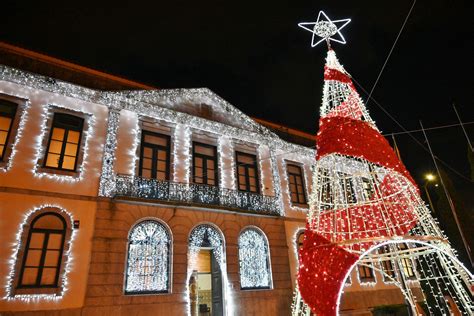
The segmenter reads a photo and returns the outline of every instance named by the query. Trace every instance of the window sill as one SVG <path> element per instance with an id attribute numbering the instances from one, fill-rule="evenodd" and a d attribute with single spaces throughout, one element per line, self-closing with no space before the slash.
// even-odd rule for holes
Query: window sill
<path id="1" fill-rule="evenodd" d="M 291 201 L 291 206 L 293 207 L 302 208 L 309 209 L 309 205 L 307 204 L 303 204 L 292 202 Z"/>
<path id="2" fill-rule="evenodd" d="M 37 173 L 40 174 L 48 174 L 60 176 L 67 176 L 75 178 L 78 178 L 79 176 L 79 172 L 77 171 L 72 171 L 60 169 L 45 167 L 38 167 L 37 169 Z"/>
<path id="3" fill-rule="evenodd" d="M 59 296 L 61 292 L 61 289 L 57 287 L 23 287 L 19 288 L 16 288 L 14 291 L 13 296 L 20 295 L 54 295 Z"/>

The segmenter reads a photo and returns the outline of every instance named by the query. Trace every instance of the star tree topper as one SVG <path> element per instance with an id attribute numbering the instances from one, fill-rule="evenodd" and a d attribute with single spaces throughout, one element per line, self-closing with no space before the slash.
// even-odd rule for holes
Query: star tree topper
<path id="1" fill-rule="evenodd" d="M 297 24 L 302 28 L 313 33 L 311 46 L 314 47 L 326 40 L 329 47 L 329 42 L 332 41 L 344 44 L 346 44 L 345 38 L 343 36 L 340 31 L 348 24 L 351 22 L 351 19 L 330 20 L 328 16 L 322 11 L 320 11 L 316 22 L 304 22 Z M 343 23 L 338 27 L 335 23 Z M 336 34 L 340 38 L 333 38 Z M 321 38 L 318 42 L 316 36 Z"/>

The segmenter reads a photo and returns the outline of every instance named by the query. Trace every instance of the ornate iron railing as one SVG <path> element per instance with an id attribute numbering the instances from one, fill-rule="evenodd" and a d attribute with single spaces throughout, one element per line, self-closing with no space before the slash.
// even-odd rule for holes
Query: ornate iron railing
<path id="1" fill-rule="evenodd" d="M 116 175 L 116 197 L 130 197 L 154 200 L 177 202 L 181 202 L 187 204 L 211 205 L 244 210 L 262 214 L 276 215 L 280 215 L 280 212 L 277 198 L 253 193 L 221 188 L 214 186 L 171 182 L 132 176 Z"/>

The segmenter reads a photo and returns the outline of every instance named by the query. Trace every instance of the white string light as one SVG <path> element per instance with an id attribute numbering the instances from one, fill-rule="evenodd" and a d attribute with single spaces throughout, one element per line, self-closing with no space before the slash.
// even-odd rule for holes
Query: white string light
<path id="1" fill-rule="evenodd" d="M 64 240 L 68 245 L 68 252 L 62 255 L 66 257 L 63 273 L 61 276 L 61 292 L 52 294 L 14 294 L 14 284 L 18 271 L 16 271 L 17 261 L 19 258 L 19 254 L 24 246 L 23 244 L 24 240 L 22 239 L 25 226 L 30 222 L 30 218 L 34 216 L 36 212 L 46 208 L 51 208 L 58 209 L 60 215 L 69 217 L 69 222 L 70 224 L 74 223 L 72 214 L 60 206 L 52 204 L 43 204 L 26 212 L 20 225 L 17 233 L 13 251 L 9 261 L 10 263 L 10 271 L 7 277 L 5 288 L 6 290 L 5 300 L 19 300 L 26 301 L 49 300 L 61 300 L 68 290 L 68 276 L 72 267 L 72 263 L 74 259 L 72 253 L 73 245 L 76 235 L 76 230 L 71 227 L 66 228 L 72 230 L 69 240 Z"/>

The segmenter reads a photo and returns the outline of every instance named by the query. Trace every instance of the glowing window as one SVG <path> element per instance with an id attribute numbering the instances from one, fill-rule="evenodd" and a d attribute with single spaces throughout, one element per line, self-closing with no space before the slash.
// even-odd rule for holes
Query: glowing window
<path id="1" fill-rule="evenodd" d="M 170 176 L 170 136 L 146 131 L 142 131 L 142 136 L 139 171 L 139 176 L 147 178 L 162 180 L 169 180 Z"/>
<path id="2" fill-rule="evenodd" d="M 304 187 L 303 172 L 301 166 L 296 165 L 292 164 L 288 164 L 287 167 L 288 179 L 289 183 L 289 187 L 291 198 L 291 203 L 302 204 L 306 204 L 307 202 Z"/>
<path id="3" fill-rule="evenodd" d="M 64 249 L 66 230 L 66 222 L 62 216 L 56 213 L 48 212 L 40 215 L 32 221 L 25 247 L 25 255 L 24 255 L 18 282 L 18 288 L 54 288 L 58 287 L 58 283 Z"/>
<path id="4" fill-rule="evenodd" d="M 17 104 L 9 101 L 0 99 L 0 161 L 3 161 L 5 158 L 6 149 L 8 145 L 9 139 L 12 132 L 12 127 L 14 119 L 16 114 L 17 108 Z"/>
<path id="5" fill-rule="evenodd" d="M 193 182 L 199 184 L 204 184 L 214 186 L 218 185 L 218 176 L 217 153 L 217 147 L 211 145 L 195 142 L 193 142 Z"/>
<path id="6" fill-rule="evenodd" d="M 266 237 L 265 237 L 261 231 L 254 228 L 248 228 L 241 233 L 238 240 L 240 276 L 241 289 L 245 290 L 258 289 L 271 289 L 271 272 L 269 256 L 269 249 Z"/>
<path id="7" fill-rule="evenodd" d="M 407 278 L 412 279 L 416 277 L 414 269 L 413 261 L 409 258 L 405 257 L 402 257 L 400 261 L 401 263 L 403 272 Z M 409 254 L 409 249 L 407 245 L 408 244 L 403 243 L 398 245 L 399 248 L 405 256 Z"/>
<path id="8" fill-rule="evenodd" d="M 260 193 L 260 192 L 257 163 L 257 159 L 256 155 L 249 154 L 240 152 L 236 152 L 236 156 L 237 168 L 236 167 L 237 174 L 237 179 L 238 189 L 241 191 L 245 191 L 255 193 Z"/>
<path id="9" fill-rule="evenodd" d="M 136 225 L 131 231 L 129 235 L 128 257 L 127 262 L 125 288 L 125 293 L 130 294 L 138 294 L 165 293 L 169 292 L 170 284 L 170 248 L 171 240 L 169 232 L 161 223 L 151 220 L 145 220 Z"/>
<path id="10" fill-rule="evenodd" d="M 74 171 L 76 170 L 78 154 L 79 152 L 84 121 L 82 118 L 62 113 L 55 113 L 47 147 L 44 163 L 44 167 L 63 170 Z"/>

